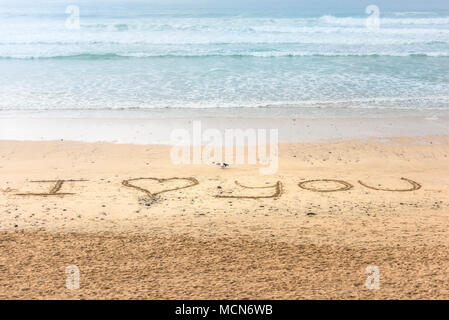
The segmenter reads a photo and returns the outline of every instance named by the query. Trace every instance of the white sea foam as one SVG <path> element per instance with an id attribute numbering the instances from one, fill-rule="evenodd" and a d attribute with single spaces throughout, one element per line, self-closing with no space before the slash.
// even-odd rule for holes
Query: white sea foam
<path id="1" fill-rule="evenodd" d="M 444 95 L 449 89 L 449 14 L 409 12 L 386 14 L 381 12 L 380 29 L 365 28 L 366 15 L 339 16 L 331 15 L 301 16 L 286 15 L 261 16 L 245 14 L 149 14 L 132 10 L 124 13 L 106 12 L 81 14 L 80 30 L 66 30 L 64 13 L 29 12 L 22 14 L 18 11 L 0 14 L 1 23 L 0 34 L 0 110 L 95 109 L 109 109 L 260 107 L 362 108 L 443 109 L 449 107 L 449 100 Z"/>

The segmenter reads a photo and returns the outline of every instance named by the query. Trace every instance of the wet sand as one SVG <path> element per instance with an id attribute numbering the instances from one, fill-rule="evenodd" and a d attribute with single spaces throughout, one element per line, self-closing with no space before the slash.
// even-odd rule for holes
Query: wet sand
<path id="1" fill-rule="evenodd" d="M 238 128 L 242 130 L 279 129 L 279 143 L 316 142 L 324 142 L 340 139 L 360 139 L 402 137 L 449 136 L 449 112 L 445 110 L 408 110 L 371 109 L 293 108 L 283 107 L 281 108 L 233 108 L 187 109 L 111 110 L 81 110 L 37 111 L 0 111 L 0 140 L 45 141 L 63 139 L 72 141 L 130 143 L 149 145 L 172 145 L 171 134 L 174 130 L 183 129 L 192 134 L 194 123 L 198 123 L 203 132 L 209 129 L 218 130 L 223 134 L 226 129 Z"/>

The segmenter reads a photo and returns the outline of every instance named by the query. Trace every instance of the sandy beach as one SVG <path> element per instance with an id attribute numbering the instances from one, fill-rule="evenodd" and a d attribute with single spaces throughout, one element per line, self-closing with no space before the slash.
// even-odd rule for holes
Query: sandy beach
<path id="1" fill-rule="evenodd" d="M 79 1 L 1 0 L 0 17 L 0 300 L 134 300 L 161 300 L 148 307 L 152 316 L 158 309 L 171 318 L 236 316 L 275 317 L 302 312 L 303 300 L 405 300 L 449 300 L 449 0 L 365 2 L 361 1 L 220 0 L 149 0 Z M 203 300 L 219 300 L 220 307 Z M 295 300 L 286 304 L 273 300 Z M 244 300 L 269 300 L 258 303 Z"/>
<path id="2" fill-rule="evenodd" d="M 0 141 L 0 272 L 0 299 L 109 299 L 351 299 L 449 299 L 448 260 L 449 177 L 448 172 L 449 136 L 432 136 L 418 138 L 391 138 L 281 144 L 279 148 L 279 170 L 275 175 L 261 176 L 256 165 L 237 165 L 223 170 L 214 165 L 174 165 L 170 160 L 170 146 L 58 141 Z M 380 289 L 368 290 L 365 286 L 366 268 L 372 264 L 380 269 Z M 66 289 L 66 266 L 75 265 L 80 269 L 80 290 Z"/>

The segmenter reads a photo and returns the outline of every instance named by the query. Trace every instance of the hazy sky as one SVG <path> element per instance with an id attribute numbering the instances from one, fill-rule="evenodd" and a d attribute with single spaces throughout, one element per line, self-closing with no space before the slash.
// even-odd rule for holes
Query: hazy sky
<path id="1" fill-rule="evenodd" d="M 195 6 L 230 7 L 237 7 L 241 6 L 258 8 L 256 7 L 286 7 L 312 9 L 337 8 L 350 8 L 355 9 L 360 8 L 364 8 L 368 5 L 373 4 L 382 7 L 394 10 L 405 10 L 430 8 L 439 9 L 449 9 L 449 0 L 161 0 L 151 0 L 144 3 L 178 4 Z"/>
<path id="2" fill-rule="evenodd" d="M 0 9 L 2 4 L 18 6 L 25 5 L 44 7 L 50 4 L 83 4 L 89 6 L 118 4 L 121 6 L 130 6 L 134 4 L 143 4 L 147 7 L 154 6 L 187 8 L 226 8 L 263 10 L 264 9 L 279 9 L 284 10 L 290 8 L 294 10 L 328 12 L 363 12 L 367 5 L 377 5 L 384 11 L 409 11 L 442 10 L 449 11 L 449 0 L 144 0 L 41 0 L 0 0 Z"/>

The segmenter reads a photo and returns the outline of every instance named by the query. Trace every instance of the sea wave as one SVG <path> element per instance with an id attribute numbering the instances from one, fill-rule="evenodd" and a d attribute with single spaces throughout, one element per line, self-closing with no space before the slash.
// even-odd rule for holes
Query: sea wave
<path id="1" fill-rule="evenodd" d="M 343 27 L 365 27 L 368 16 L 344 16 L 324 15 L 319 17 L 285 18 L 251 18 L 243 17 L 215 18 L 174 18 L 132 21 L 101 23 L 82 23 L 80 28 L 85 29 L 115 31 L 206 31 L 214 30 L 255 31 L 265 30 L 263 28 L 274 31 L 287 32 L 293 31 L 296 32 L 298 28 L 334 26 Z M 430 17 L 417 15 L 410 18 L 407 13 L 402 16 L 392 17 L 383 17 L 381 14 L 379 18 L 380 25 L 391 27 L 416 26 L 436 26 L 449 25 L 449 16 Z"/>
<path id="2" fill-rule="evenodd" d="M 449 25 L 449 17 L 434 17 L 430 18 L 426 17 L 406 18 L 385 18 L 380 15 L 379 21 L 380 25 L 392 26 L 395 25 Z M 318 21 L 324 24 L 336 25 L 343 26 L 353 27 L 354 26 L 362 26 L 366 25 L 367 17 L 338 17 L 330 15 L 325 15 L 318 18 Z"/>
<path id="3" fill-rule="evenodd" d="M 44 104 L 39 105 L 9 106 L 0 104 L 0 112 L 17 111 L 103 111 L 113 110 L 122 111 L 126 110 L 135 111 L 141 111 L 159 109 L 226 109 L 230 108 L 235 109 L 247 109 L 294 108 L 311 109 L 334 109 L 385 110 L 419 110 L 423 109 L 428 110 L 442 110 L 447 111 L 449 104 L 449 96 L 427 96 L 405 97 L 381 97 L 342 99 L 322 99 L 274 101 L 265 100 L 255 101 L 227 101 L 189 102 L 182 99 L 178 101 L 150 102 L 137 106 L 135 104 L 126 106 L 119 103 L 115 103 L 105 106 L 84 104 L 81 106 L 58 105 L 57 108 Z"/>
<path id="4" fill-rule="evenodd" d="M 279 32 L 284 33 L 301 31 L 305 32 L 310 29 L 335 27 L 344 28 L 365 28 L 369 15 L 347 16 L 324 15 L 317 17 L 293 17 L 273 18 L 232 16 L 219 18 L 215 17 L 192 17 L 188 18 L 178 17 L 147 18 L 137 17 L 111 18 L 107 17 L 85 18 L 80 20 L 80 31 L 97 33 L 150 32 L 208 32 L 221 31 L 250 33 L 255 32 Z M 403 28 L 407 27 L 426 28 L 442 28 L 449 27 L 449 16 L 415 15 L 405 14 L 401 16 L 391 14 L 386 16 L 381 13 L 379 17 L 380 26 L 386 28 Z M 33 34 L 38 29 L 48 31 L 62 30 L 65 26 L 60 19 L 45 19 L 41 18 L 29 21 L 11 20 L 2 21 L 2 31 L 6 34 L 21 32 L 22 29 Z"/>
<path id="5" fill-rule="evenodd" d="M 333 52 L 325 53 L 303 52 L 253 52 L 231 53 L 194 53 L 188 54 L 184 53 L 180 54 L 175 53 L 165 54 L 157 54 L 138 52 L 133 53 L 103 53 L 99 54 L 91 53 L 86 53 L 62 55 L 16 55 L 0 56 L 0 60 L 37 60 L 60 59 L 78 59 L 91 60 L 110 59 L 153 58 L 171 58 L 175 57 L 184 58 L 224 57 L 264 57 L 268 58 L 281 57 L 449 57 L 449 52 L 427 52 L 405 53 L 396 52 L 374 53 L 341 53 Z"/>
<path id="6" fill-rule="evenodd" d="M 406 12 L 394 12 L 393 14 L 396 16 L 413 16 L 432 15 L 434 16 L 439 14 L 437 12 L 427 11 L 408 11 Z"/>
<path id="7" fill-rule="evenodd" d="M 94 46 L 100 47 L 110 45 L 159 45 L 163 46 L 178 45 L 194 46 L 195 45 L 223 46 L 230 45 L 268 45 L 272 44 L 281 45 L 292 45 L 297 44 L 306 45 L 343 44 L 341 45 L 362 44 L 374 44 L 379 45 L 386 44 L 390 45 L 407 44 L 438 45 L 449 45 L 449 35 L 448 39 L 442 40 L 416 39 L 401 39 L 393 38 L 377 39 L 355 38 L 342 40 L 341 38 L 331 39 L 316 39 L 310 38 L 298 40 L 292 39 L 290 42 L 285 39 L 271 39 L 267 41 L 256 39 L 252 41 L 245 41 L 239 39 L 235 41 L 231 42 L 216 41 L 212 40 L 199 42 L 190 42 L 186 39 L 181 43 L 156 43 L 150 40 L 133 41 L 133 40 L 114 41 L 92 40 L 76 40 L 54 41 L 36 41 L 32 40 L 19 42 L 13 41 L 0 41 L 0 47 L 5 46 L 22 46 L 26 45 L 31 46 Z"/>

